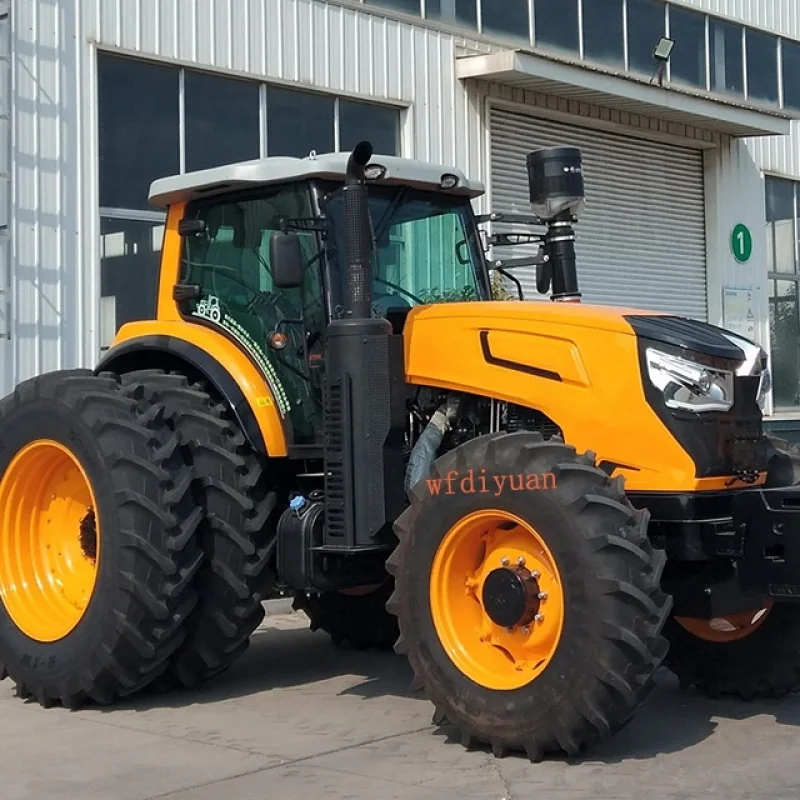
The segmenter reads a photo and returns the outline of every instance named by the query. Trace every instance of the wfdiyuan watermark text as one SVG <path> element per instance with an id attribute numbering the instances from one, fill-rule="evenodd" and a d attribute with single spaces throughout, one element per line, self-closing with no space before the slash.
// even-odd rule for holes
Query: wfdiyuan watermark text
<path id="1" fill-rule="evenodd" d="M 496 497 L 507 491 L 517 492 L 551 490 L 556 488 L 556 476 L 553 472 L 539 473 L 503 474 L 487 474 L 485 469 L 476 472 L 473 468 L 463 474 L 455 470 L 451 470 L 446 477 L 425 479 L 430 495 L 439 495 L 472 494 L 476 493 L 491 494 Z"/>

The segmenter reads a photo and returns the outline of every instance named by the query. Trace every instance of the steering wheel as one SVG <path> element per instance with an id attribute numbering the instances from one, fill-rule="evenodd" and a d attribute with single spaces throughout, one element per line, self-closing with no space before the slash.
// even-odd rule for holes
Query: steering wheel
<path id="1" fill-rule="evenodd" d="M 377 283 L 385 285 L 393 289 L 399 293 L 408 297 L 418 304 L 423 305 L 424 301 L 420 298 L 397 285 L 391 282 L 373 275 L 373 280 Z"/>

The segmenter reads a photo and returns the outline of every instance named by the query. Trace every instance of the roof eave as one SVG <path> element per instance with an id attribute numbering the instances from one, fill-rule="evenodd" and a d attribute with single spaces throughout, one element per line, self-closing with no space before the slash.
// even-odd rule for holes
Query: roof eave
<path id="1" fill-rule="evenodd" d="M 569 60 L 543 56 L 522 50 L 503 50 L 489 54 L 464 56 L 456 60 L 456 73 L 461 80 L 479 80 L 536 91 L 699 128 L 735 137 L 758 137 L 790 134 L 792 120 L 800 119 L 800 114 L 784 109 L 767 109 L 706 93 L 700 94 L 673 86 L 663 87 L 650 84 L 627 74 L 613 73 Z"/>

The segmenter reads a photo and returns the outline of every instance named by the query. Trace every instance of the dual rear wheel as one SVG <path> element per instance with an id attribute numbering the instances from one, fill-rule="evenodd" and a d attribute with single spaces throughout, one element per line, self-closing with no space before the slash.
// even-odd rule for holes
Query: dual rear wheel
<path id="1" fill-rule="evenodd" d="M 150 685 L 193 687 L 225 670 L 243 651 L 264 614 L 261 602 L 273 580 L 269 567 L 274 541 L 275 496 L 267 473 L 226 411 L 200 384 L 191 384 L 185 377 L 152 371 L 116 376 L 77 371 L 44 375 L 22 384 L 0 407 L 0 675 L 14 678 L 19 695 L 76 707 L 90 700 L 105 705 Z"/>

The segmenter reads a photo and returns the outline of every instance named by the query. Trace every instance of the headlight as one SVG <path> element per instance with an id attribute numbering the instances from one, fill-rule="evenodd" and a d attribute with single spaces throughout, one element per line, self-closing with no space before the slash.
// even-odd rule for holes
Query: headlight
<path id="1" fill-rule="evenodd" d="M 764 367 L 762 372 L 760 381 L 757 401 L 760 409 L 763 413 L 765 410 L 767 398 L 772 387 L 771 373 L 768 367 Z"/>
<path id="2" fill-rule="evenodd" d="M 649 379 L 655 387 L 661 390 L 667 407 L 695 412 L 712 411 L 729 411 L 734 401 L 734 375 L 732 371 L 718 369 L 705 366 L 696 362 L 666 353 L 652 348 L 647 348 L 646 355 Z"/>
<path id="3" fill-rule="evenodd" d="M 760 409 L 764 413 L 767 398 L 772 387 L 771 375 L 768 365 L 768 358 L 766 352 L 756 343 L 727 331 L 723 334 L 732 342 L 743 350 L 745 357 L 744 361 L 737 370 L 737 375 L 744 376 L 760 376 L 757 402 Z"/>

